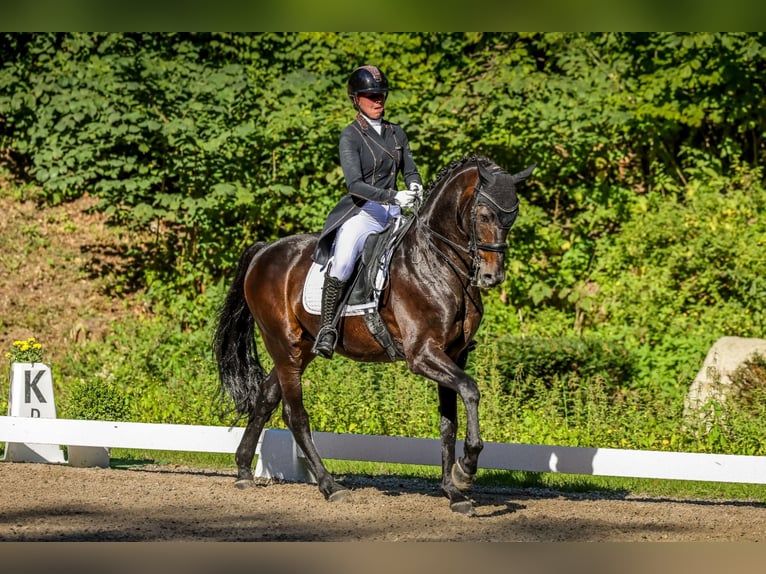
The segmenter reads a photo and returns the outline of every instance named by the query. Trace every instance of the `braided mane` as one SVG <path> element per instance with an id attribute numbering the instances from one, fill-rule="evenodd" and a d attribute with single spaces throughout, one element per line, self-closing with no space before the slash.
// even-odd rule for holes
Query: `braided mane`
<path id="1" fill-rule="evenodd" d="M 495 165 L 494 161 L 483 155 L 471 155 L 453 161 L 449 164 L 441 169 L 427 186 L 427 195 L 435 188 L 439 186 L 456 170 L 469 162 L 475 161 L 487 165 Z"/>

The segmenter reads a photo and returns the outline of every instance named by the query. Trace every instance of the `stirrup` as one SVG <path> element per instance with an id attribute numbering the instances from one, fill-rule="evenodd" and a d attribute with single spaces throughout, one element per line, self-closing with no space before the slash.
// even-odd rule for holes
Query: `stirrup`
<path id="1" fill-rule="evenodd" d="M 337 340 L 337 330 L 331 326 L 326 326 L 321 328 L 316 338 L 312 351 L 313 352 L 318 355 L 328 359 L 332 358 L 334 352 L 334 348 Z"/>

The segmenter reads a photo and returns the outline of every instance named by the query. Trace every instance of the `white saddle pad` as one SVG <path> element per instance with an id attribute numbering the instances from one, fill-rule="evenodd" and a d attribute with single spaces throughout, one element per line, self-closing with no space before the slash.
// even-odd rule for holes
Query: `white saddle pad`
<path id="1" fill-rule="evenodd" d="M 316 263 L 312 263 L 306 278 L 303 290 L 303 304 L 306 311 L 311 314 L 317 315 L 321 315 L 321 299 L 325 273 L 320 265 Z M 347 305 L 343 308 L 342 316 L 348 316 L 363 315 L 366 309 L 375 308 L 378 302 L 375 301 L 351 306 Z"/>
<path id="2" fill-rule="evenodd" d="M 303 304 L 306 311 L 311 314 L 321 315 L 321 299 L 325 272 L 319 264 L 313 262 L 307 275 L 303 291 Z M 378 267 L 373 286 L 373 301 L 354 305 L 346 305 L 342 312 L 342 316 L 364 315 L 366 310 L 376 308 L 382 291 L 386 282 L 386 270 L 393 254 L 389 248 L 377 263 Z M 404 224 L 404 217 L 395 217 L 391 223 L 394 233 Z"/>

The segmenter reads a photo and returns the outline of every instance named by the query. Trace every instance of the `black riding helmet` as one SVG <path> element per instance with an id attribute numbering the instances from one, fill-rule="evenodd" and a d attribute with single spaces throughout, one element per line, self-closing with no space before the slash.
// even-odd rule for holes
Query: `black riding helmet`
<path id="1" fill-rule="evenodd" d="M 356 107 L 355 99 L 357 95 L 367 93 L 383 93 L 387 99 L 389 88 L 388 80 L 385 75 L 380 69 L 375 66 L 366 65 L 358 68 L 353 71 L 348 81 L 348 95 Z"/>

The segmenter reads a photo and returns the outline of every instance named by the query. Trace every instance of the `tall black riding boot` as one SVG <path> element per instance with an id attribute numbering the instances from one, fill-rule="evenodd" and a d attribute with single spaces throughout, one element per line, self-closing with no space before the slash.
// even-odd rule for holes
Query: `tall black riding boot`
<path id="1" fill-rule="evenodd" d="M 321 308 L 321 326 L 317 336 L 313 350 L 314 353 L 328 359 L 332 358 L 337 337 L 337 331 L 333 325 L 338 304 L 344 289 L 346 282 L 326 274 L 323 286 Z"/>

